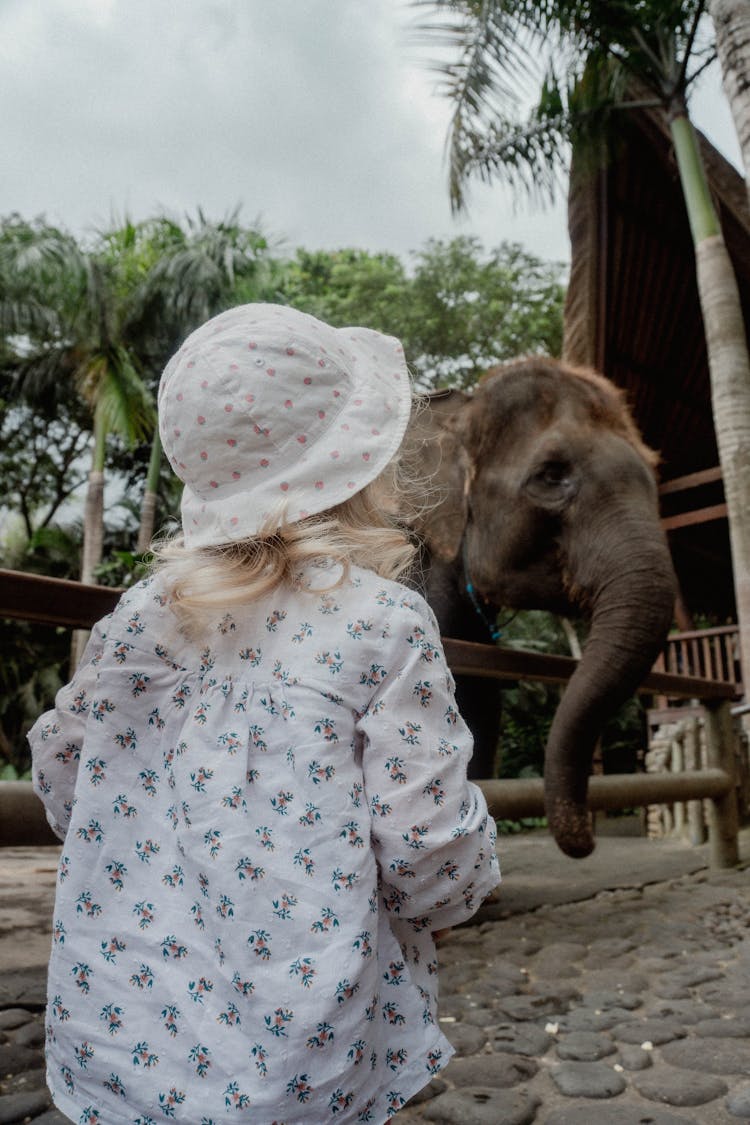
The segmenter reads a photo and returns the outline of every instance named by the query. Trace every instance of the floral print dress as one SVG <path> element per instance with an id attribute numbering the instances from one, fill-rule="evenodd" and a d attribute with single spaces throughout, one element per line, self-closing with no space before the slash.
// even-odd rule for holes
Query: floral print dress
<path id="1" fill-rule="evenodd" d="M 218 615 L 200 644 L 185 637 L 156 576 L 135 586 L 94 630 L 80 670 L 30 732 L 35 785 L 54 830 L 64 839 L 58 878 L 47 1014 L 47 1078 L 57 1106 L 75 1122 L 116 1125 L 252 1123 L 385 1122 L 446 1063 L 452 1052 L 436 1021 L 437 967 L 432 931 L 465 921 L 499 880 L 494 831 L 481 792 L 465 779 L 472 738 L 459 717 L 433 614 L 419 595 L 357 567 L 334 589 L 322 590 L 342 575 L 324 565 L 309 571 L 302 587 L 284 588 L 262 602 Z"/>

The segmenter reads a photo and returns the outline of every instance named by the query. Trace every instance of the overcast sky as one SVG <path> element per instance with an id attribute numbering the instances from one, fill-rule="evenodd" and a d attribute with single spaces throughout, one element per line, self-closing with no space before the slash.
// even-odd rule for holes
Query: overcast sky
<path id="1" fill-rule="evenodd" d="M 0 216 L 16 210 L 28 219 L 40 214 L 79 233 L 127 215 L 135 221 L 165 210 L 177 217 L 201 207 L 216 219 L 240 203 L 247 224 L 259 216 L 267 232 L 285 239 L 287 247 L 330 248 L 350 246 L 407 254 L 430 238 L 476 233 L 488 248 L 511 238 L 543 258 L 567 259 L 568 247 L 563 203 L 548 212 L 517 206 L 502 186 L 472 188 L 469 218 L 453 219 L 448 204 L 444 144 L 449 110 L 408 31 L 415 17 L 405 0 L 0 0 Z M 696 121 L 729 158 L 739 164 L 738 147 L 714 66 L 696 103 Z"/>

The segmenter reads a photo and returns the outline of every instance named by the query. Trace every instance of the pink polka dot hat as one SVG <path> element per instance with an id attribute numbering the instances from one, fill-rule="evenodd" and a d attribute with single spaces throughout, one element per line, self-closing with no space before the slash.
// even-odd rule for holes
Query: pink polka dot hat
<path id="1" fill-rule="evenodd" d="M 181 509 L 185 543 L 190 546 L 214 545 L 254 536 L 282 501 L 286 501 L 286 519 L 294 522 L 337 505 L 375 479 L 399 449 L 411 410 L 411 389 L 402 346 L 396 339 L 366 328 L 335 328 L 293 308 L 270 304 L 249 304 L 220 313 L 191 334 L 166 366 L 159 388 L 159 427 L 166 455 L 184 486 Z"/>

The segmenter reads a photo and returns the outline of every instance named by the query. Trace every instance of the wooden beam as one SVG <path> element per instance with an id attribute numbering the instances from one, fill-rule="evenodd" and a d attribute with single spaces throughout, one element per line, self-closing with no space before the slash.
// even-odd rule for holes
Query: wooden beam
<path id="1" fill-rule="evenodd" d="M 669 641 L 701 639 L 705 637 L 714 637 L 727 636 L 738 633 L 738 626 L 735 624 L 715 627 L 703 630 L 693 630 L 682 631 L 670 634 L 667 639 Z"/>
<path id="2" fill-rule="evenodd" d="M 668 531 L 721 519 L 727 518 L 727 505 L 723 503 L 661 519 L 661 524 L 664 530 Z"/>
<path id="3" fill-rule="evenodd" d="M 658 490 L 660 495 L 665 495 L 690 489 L 705 484 L 724 480 L 720 465 L 710 469 L 699 471 L 662 483 Z"/>
<path id="4" fill-rule="evenodd" d="M 447 661 L 453 673 L 505 680 L 527 679 L 542 682 L 563 684 L 569 680 L 578 666 L 578 661 L 570 657 L 552 654 L 543 654 L 526 650 L 506 648 L 443 637 L 443 643 Z M 735 700 L 738 696 L 738 688 L 735 684 L 655 671 L 650 671 L 637 690 L 644 693 L 652 693 L 675 698 L 698 698 L 706 701 Z"/>
<path id="5" fill-rule="evenodd" d="M 123 590 L 114 588 L 83 584 L 79 582 L 4 569 L 0 569 L 0 617 L 19 619 L 55 626 L 64 626 L 76 628 L 89 628 L 113 609 Z"/>
<path id="6" fill-rule="evenodd" d="M 592 810 L 618 809 L 702 798 L 716 800 L 725 797 L 732 789 L 732 774 L 722 768 L 713 767 L 680 773 L 661 772 L 590 776 L 588 790 L 588 807 Z M 511 819 L 545 815 L 543 778 L 519 779 L 482 779 L 477 783 L 483 791 L 492 816 Z M 717 861 L 716 866 L 724 867 L 732 864 Z"/>
<path id="7" fill-rule="evenodd" d="M 0 616 L 54 625 L 88 628 L 114 608 L 122 590 L 83 584 L 71 581 L 0 569 Z M 528 679 L 551 683 L 565 684 L 575 671 L 579 662 L 569 657 L 500 647 L 446 638 L 442 638 L 448 663 L 454 673 L 509 680 Z M 739 689 L 733 684 L 653 671 L 645 677 L 638 690 L 678 698 L 697 698 L 707 701 L 734 700 Z"/>
<path id="8" fill-rule="evenodd" d="M 593 810 L 617 809 L 693 799 L 710 799 L 715 802 L 733 798 L 733 775 L 722 768 L 713 767 L 680 773 L 661 772 L 620 775 L 591 776 L 588 780 L 588 807 Z M 31 781 L 0 782 L 0 846 L 32 847 L 60 843 L 47 824 L 41 802 L 34 793 Z M 543 778 L 522 779 L 483 779 L 476 782 L 483 791 L 492 816 L 510 819 L 545 815 Z M 721 850 L 715 858 L 712 846 L 712 866 L 724 867 L 737 860 L 732 851 L 731 823 L 728 832 L 724 831 Z"/>

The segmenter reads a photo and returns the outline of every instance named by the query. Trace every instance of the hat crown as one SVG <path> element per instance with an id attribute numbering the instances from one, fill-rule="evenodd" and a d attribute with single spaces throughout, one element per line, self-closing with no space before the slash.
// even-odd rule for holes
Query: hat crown
<path id="1" fill-rule="evenodd" d="M 209 500 L 218 490 L 223 496 L 243 489 L 243 475 L 280 459 L 294 463 L 303 459 L 323 433 L 330 430 L 356 390 L 353 374 L 357 358 L 330 326 L 294 310 L 283 310 L 291 315 L 279 317 L 274 306 L 259 306 L 260 311 L 244 318 L 231 309 L 189 337 L 165 373 L 160 399 L 164 448 L 175 472 L 197 495 Z"/>

